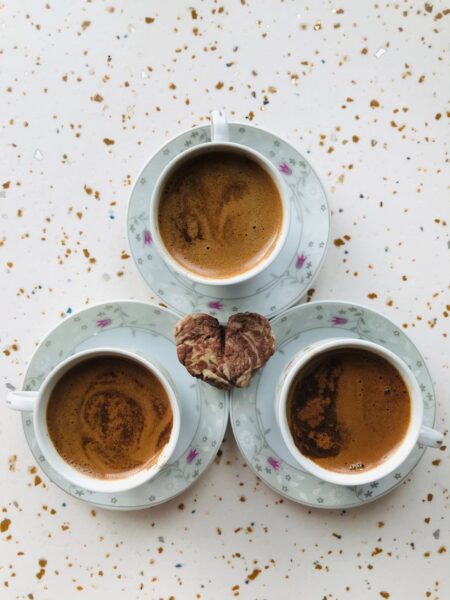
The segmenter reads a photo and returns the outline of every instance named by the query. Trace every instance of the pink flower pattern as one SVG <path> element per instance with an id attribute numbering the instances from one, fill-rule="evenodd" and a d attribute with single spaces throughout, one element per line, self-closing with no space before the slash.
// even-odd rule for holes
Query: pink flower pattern
<path id="1" fill-rule="evenodd" d="M 214 300 L 216 301 L 211 301 L 208 303 L 208 307 L 212 309 L 221 310 L 223 307 L 223 303 L 219 300 Z"/>
<path id="2" fill-rule="evenodd" d="M 109 326 L 112 322 L 113 321 L 109 318 L 105 318 L 107 319 L 101 319 L 97 320 L 97 327 L 103 329 Z"/>
<path id="3" fill-rule="evenodd" d="M 199 455 L 199 451 L 195 448 L 191 448 L 188 453 L 186 459 L 187 463 L 190 464 L 192 463 L 195 458 Z"/>
<path id="4" fill-rule="evenodd" d="M 331 319 L 331 322 L 335 325 L 339 325 L 346 324 L 348 321 L 348 319 L 344 317 L 337 316 L 333 316 Z"/>
<path id="5" fill-rule="evenodd" d="M 153 241 L 152 238 L 151 233 L 149 230 L 145 229 L 143 232 L 143 235 L 144 245 L 151 245 Z"/>
<path id="6" fill-rule="evenodd" d="M 281 172 L 287 175 L 291 175 L 292 174 L 292 170 L 286 162 L 282 162 L 284 163 L 280 163 L 279 168 L 280 172 Z"/>
<path id="7" fill-rule="evenodd" d="M 279 470 L 281 465 L 280 461 L 276 459 L 273 457 L 268 457 L 267 460 L 268 464 L 275 470 Z"/>
<path id="8" fill-rule="evenodd" d="M 301 269 L 304 265 L 307 259 L 307 257 L 303 254 L 301 254 L 297 256 L 296 263 L 296 269 Z"/>

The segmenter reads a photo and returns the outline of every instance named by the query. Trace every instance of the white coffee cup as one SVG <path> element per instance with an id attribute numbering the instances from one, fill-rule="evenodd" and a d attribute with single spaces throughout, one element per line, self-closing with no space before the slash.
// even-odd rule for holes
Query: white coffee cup
<path id="1" fill-rule="evenodd" d="M 349 486 L 366 484 L 381 478 L 391 473 L 400 466 L 412 451 L 417 442 L 427 446 L 439 447 L 443 441 L 443 434 L 423 424 L 423 401 L 419 385 L 412 372 L 402 359 L 389 350 L 370 341 L 344 338 L 335 338 L 318 342 L 304 349 L 299 353 L 287 364 L 282 373 L 277 384 L 275 406 L 276 419 L 283 439 L 290 453 L 300 466 L 310 473 L 325 481 L 336 484 Z M 287 404 L 290 387 L 296 377 L 313 358 L 327 352 L 342 349 L 359 349 L 368 351 L 383 358 L 391 364 L 399 373 L 406 385 L 410 396 L 411 416 L 407 431 L 401 443 L 390 454 L 384 462 L 365 472 L 341 473 L 330 470 L 320 466 L 301 452 L 296 445 L 289 427 L 287 417 Z"/>
<path id="2" fill-rule="evenodd" d="M 7 396 L 6 403 L 9 408 L 22 411 L 33 411 L 33 424 L 37 443 L 43 455 L 52 468 L 62 477 L 71 482 L 75 486 L 84 488 L 94 492 L 116 493 L 132 489 L 154 478 L 168 461 L 173 453 L 179 436 L 180 426 L 180 411 L 174 390 L 166 375 L 160 367 L 131 352 L 109 348 L 99 348 L 80 352 L 67 358 L 57 365 L 47 376 L 38 391 L 12 391 Z M 55 386 L 64 374 L 75 366 L 87 360 L 105 356 L 109 356 L 131 360 L 142 366 L 158 379 L 166 393 L 171 406 L 173 417 L 173 425 L 169 440 L 159 456 L 155 464 L 124 477 L 116 479 L 102 479 L 93 477 L 83 473 L 70 465 L 60 456 L 53 443 L 49 434 L 46 417 L 48 401 Z"/>
<path id="3" fill-rule="evenodd" d="M 200 144 L 183 152 L 177 156 L 164 168 L 156 182 L 150 202 L 150 229 L 155 246 L 159 254 L 170 268 L 190 281 L 213 286 L 223 286 L 241 283 L 254 277 L 263 271 L 273 262 L 280 252 L 286 240 L 289 226 L 290 210 L 290 204 L 288 200 L 288 189 L 281 175 L 268 159 L 252 148 L 229 141 L 229 125 L 223 112 L 214 110 L 211 114 L 211 142 Z M 197 156 L 220 151 L 225 151 L 242 155 L 256 163 L 268 173 L 277 188 L 282 204 L 283 215 L 280 233 L 270 254 L 260 261 L 252 268 L 242 273 L 225 278 L 216 278 L 203 276 L 187 269 L 173 258 L 163 241 L 160 234 L 158 215 L 162 193 L 170 177 L 187 161 Z"/>

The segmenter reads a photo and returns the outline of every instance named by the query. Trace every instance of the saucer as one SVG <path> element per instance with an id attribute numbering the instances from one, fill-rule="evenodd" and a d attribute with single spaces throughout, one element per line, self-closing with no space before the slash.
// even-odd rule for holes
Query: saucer
<path id="1" fill-rule="evenodd" d="M 418 445 L 400 467 L 390 475 L 366 485 L 346 487 L 324 482 L 300 468 L 289 452 L 278 429 L 274 409 L 276 383 L 285 365 L 299 351 L 310 344 L 324 339 L 342 337 L 370 340 L 387 348 L 403 359 L 413 372 L 421 388 L 424 407 L 424 425 L 433 426 L 435 415 L 435 400 L 432 382 L 423 357 L 403 331 L 388 319 L 375 311 L 362 306 L 346 302 L 324 301 L 294 307 L 271 321 L 277 344 L 276 352 L 264 368 L 253 379 L 249 388 L 233 390 L 231 398 L 231 421 L 234 434 L 241 452 L 256 475 L 275 491 L 291 500 L 311 507 L 340 509 L 356 507 L 375 500 L 391 491 L 403 481 L 423 456 L 425 449 Z"/>
<path id="2" fill-rule="evenodd" d="M 175 137 L 158 151 L 146 165 L 138 177 L 131 194 L 128 211 L 127 226 L 131 252 L 141 274 L 154 293 L 166 304 L 181 313 L 204 312 L 225 320 L 233 313 L 250 311 L 273 317 L 300 300 L 311 286 L 323 263 L 329 239 L 330 216 L 325 191 L 315 171 L 298 151 L 278 136 L 257 127 L 232 123 L 230 127 L 230 141 L 246 145 L 257 150 L 273 163 L 286 180 L 291 206 L 291 221 L 286 242 L 280 254 L 268 268 L 250 281 L 232 286 L 215 287 L 190 282 L 170 269 L 155 250 L 149 227 L 149 204 L 155 182 L 163 169 L 177 154 L 195 145 L 210 141 L 210 126 L 197 127 Z"/>
<path id="3" fill-rule="evenodd" d="M 87 308 L 67 318 L 50 332 L 42 341 L 32 357 L 25 376 L 24 390 L 36 390 L 50 371 L 62 360 L 79 351 L 104 346 L 126 349 L 158 363 L 170 373 L 180 402 L 182 421 L 179 439 L 171 460 L 154 479 L 132 490 L 115 494 L 97 493 L 74 486 L 53 470 L 42 455 L 34 434 L 32 412 L 23 413 L 22 420 L 26 439 L 34 456 L 47 476 L 57 485 L 72 496 L 104 508 L 130 510 L 150 507 L 169 500 L 188 489 L 202 474 L 215 457 L 223 439 L 228 419 L 228 394 L 191 377 L 177 359 L 172 331 L 179 317 L 170 310 L 146 303 L 133 301 L 112 301 Z"/>

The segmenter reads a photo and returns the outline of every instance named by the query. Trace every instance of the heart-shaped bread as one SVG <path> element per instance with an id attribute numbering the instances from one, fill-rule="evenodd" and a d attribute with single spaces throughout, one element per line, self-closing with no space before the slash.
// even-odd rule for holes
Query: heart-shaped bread
<path id="1" fill-rule="evenodd" d="M 174 330 L 178 359 L 186 368 L 192 376 L 199 378 L 216 387 L 223 389 L 228 389 L 232 386 L 245 387 L 249 385 L 253 372 L 263 366 L 275 351 L 275 340 L 268 319 L 256 313 L 239 313 L 230 317 L 226 326 L 221 325 L 217 319 L 209 315 L 201 313 L 195 313 L 182 318 L 176 325 Z"/>

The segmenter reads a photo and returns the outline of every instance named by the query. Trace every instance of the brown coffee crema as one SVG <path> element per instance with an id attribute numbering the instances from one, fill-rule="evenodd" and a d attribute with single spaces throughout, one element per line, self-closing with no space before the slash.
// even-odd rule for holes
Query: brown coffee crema
<path id="1" fill-rule="evenodd" d="M 397 370 L 385 359 L 367 350 L 353 349 L 332 350 L 312 359 L 299 374 L 292 384 L 289 393 L 287 405 L 287 420 L 296 446 L 301 452 L 323 468 L 342 473 L 360 472 L 372 469 L 384 461 L 401 443 L 407 431 L 411 415 L 410 397 L 406 385 Z"/>
<path id="2" fill-rule="evenodd" d="M 191 159 L 174 172 L 163 190 L 160 202 L 158 218 L 160 234 L 166 249 L 177 262 L 192 273 L 210 278 L 225 278 L 244 273 L 253 268 L 273 251 L 281 231 L 283 216 L 283 207 L 278 189 L 271 177 L 263 168 L 245 156 L 232 152 L 212 151 Z"/>
<path id="3" fill-rule="evenodd" d="M 125 477 L 154 464 L 169 440 L 173 424 L 173 415 L 169 399 L 159 379 L 138 363 L 127 359 L 105 356 L 89 359 L 73 367 L 59 381 L 52 392 L 47 408 L 47 422 L 50 438 L 61 457 L 74 468 L 89 476 L 101 479 L 116 479 Z"/>

